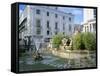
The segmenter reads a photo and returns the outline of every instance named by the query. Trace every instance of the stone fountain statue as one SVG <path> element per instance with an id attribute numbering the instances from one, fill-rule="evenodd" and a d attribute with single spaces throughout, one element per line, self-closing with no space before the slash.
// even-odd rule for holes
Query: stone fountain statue
<path id="1" fill-rule="evenodd" d="M 38 39 L 35 39 L 34 43 L 35 41 L 36 50 L 34 55 L 33 53 L 33 57 L 35 61 L 40 60 L 44 59 L 43 58 L 41 54 L 40 53 L 40 46 L 41 42 L 40 39 L 36 38 Z"/>
<path id="2" fill-rule="evenodd" d="M 60 50 L 64 50 L 62 51 L 67 50 L 71 49 L 72 44 L 72 40 L 70 39 L 63 38 L 62 41 L 62 45 L 60 45 Z"/>
<path id="3" fill-rule="evenodd" d="M 68 39 L 64 38 L 62 40 L 62 45 L 65 46 L 66 46 L 67 40 Z"/>

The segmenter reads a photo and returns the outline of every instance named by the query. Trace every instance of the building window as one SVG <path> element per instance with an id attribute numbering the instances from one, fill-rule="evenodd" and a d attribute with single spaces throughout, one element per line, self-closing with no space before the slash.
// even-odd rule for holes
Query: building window
<path id="1" fill-rule="evenodd" d="M 63 24 L 63 30 L 65 30 L 65 24 Z"/>
<path id="2" fill-rule="evenodd" d="M 36 22 L 36 34 L 41 34 L 41 23 L 40 19 L 37 19 Z"/>
<path id="3" fill-rule="evenodd" d="M 69 23 L 69 31 L 71 31 L 71 25 Z"/>
<path id="4" fill-rule="evenodd" d="M 44 41 L 46 42 L 50 42 L 50 38 L 45 38 Z"/>
<path id="5" fill-rule="evenodd" d="M 47 16 L 49 16 L 49 12 L 47 12 Z"/>
<path id="6" fill-rule="evenodd" d="M 36 11 L 36 14 L 40 14 L 40 10 L 38 8 Z"/>
<path id="7" fill-rule="evenodd" d="M 41 25 L 41 23 L 40 19 L 37 19 L 36 22 L 36 26 L 38 29 Z"/>
<path id="8" fill-rule="evenodd" d="M 88 25 L 87 27 L 87 31 L 89 31 Z"/>
<path id="9" fill-rule="evenodd" d="M 51 32 L 47 31 L 47 35 L 49 35 L 49 33 Z"/>
<path id="10" fill-rule="evenodd" d="M 69 17 L 69 21 L 71 21 L 71 17 Z"/>
<path id="11" fill-rule="evenodd" d="M 47 27 L 49 30 L 49 21 L 47 21 Z"/>
<path id="12" fill-rule="evenodd" d="M 41 34 L 41 30 L 39 29 L 37 29 L 36 34 L 39 35 Z"/>
<path id="13" fill-rule="evenodd" d="M 96 9 L 94 9 L 93 12 L 94 18 L 96 18 Z"/>
<path id="14" fill-rule="evenodd" d="M 59 15 L 55 14 L 55 18 L 59 17 L 57 16 Z"/>
<path id="15" fill-rule="evenodd" d="M 55 22 L 55 29 L 58 29 L 58 24 L 59 23 Z"/>
<path id="16" fill-rule="evenodd" d="M 91 31 L 91 23 L 90 25 L 90 33 Z"/>
<path id="17" fill-rule="evenodd" d="M 85 33 L 86 31 L 86 26 L 85 28 Z"/>
<path id="18" fill-rule="evenodd" d="M 63 21 L 65 18 L 65 16 L 63 16 Z"/>
<path id="19" fill-rule="evenodd" d="M 93 30 L 96 31 L 96 25 L 97 24 L 93 23 Z"/>

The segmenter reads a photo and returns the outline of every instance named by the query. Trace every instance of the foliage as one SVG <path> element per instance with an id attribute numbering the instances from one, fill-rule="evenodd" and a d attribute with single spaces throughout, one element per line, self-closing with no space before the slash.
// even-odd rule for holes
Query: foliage
<path id="1" fill-rule="evenodd" d="M 73 48 L 75 49 L 79 49 L 77 50 L 81 49 L 85 49 L 85 47 L 83 39 L 83 34 L 81 33 L 77 33 L 77 34 L 73 36 Z"/>
<path id="2" fill-rule="evenodd" d="M 64 36 L 63 34 L 58 34 L 54 36 L 53 37 L 52 39 L 53 43 L 53 47 L 58 48 L 59 48 L 60 43 L 61 45 L 62 39 Z"/>
<path id="3" fill-rule="evenodd" d="M 95 50 L 96 48 L 96 35 L 94 33 L 86 32 L 84 33 L 79 33 L 73 36 L 73 48 L 79 50 L 79 49 L 83 50 L 84 49 L 91 50 Z"/>
<path id="4" fill-rule="evenodd" d="M 95 50 L 96 48 L 96 35 L 94 33 L 86 32 L 88 33 L 84 33 L 84 37 L 83 38 L 85 46 L 86 49 L 89 50 Z"/>

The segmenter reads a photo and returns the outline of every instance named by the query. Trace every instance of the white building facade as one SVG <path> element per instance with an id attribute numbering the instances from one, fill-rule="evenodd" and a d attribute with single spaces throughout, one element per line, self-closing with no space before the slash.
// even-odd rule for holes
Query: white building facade
<path id="1" fill-rule="evenodd" d="M 84 16 L 83 20 L 83 24 L 82 22 L 83 28 L 83 32 L 96 32 L 96 10 L 94 9 L 84 9 L 83 12 L 84 10 L 83 14 L 84 12 L 83 16 L 84 14 L 83 18 Z"/>
<path id="2" fill-rule="evenodd" d="M 41 6 L 42 7 L 38 6 L 33 6 L 29 5 L 29 6 L 27 5 L 24 10 L 20 16 L 19 23 L 19 38 L 22 39 L 26 37 L 27 36 L 31 36 L 31 39 L 35 41 L 38 39 L 39 40 L 41 41 L 39 42 L 44 42 L 49 41 L 49 39 L 53 38 L 51 37 L 59 33 L 63 33 L 65 35 L 72 35 L 74 31 L 74 15 L 70 13 L 65 13 L 57 9 L 57 7 Z"/>

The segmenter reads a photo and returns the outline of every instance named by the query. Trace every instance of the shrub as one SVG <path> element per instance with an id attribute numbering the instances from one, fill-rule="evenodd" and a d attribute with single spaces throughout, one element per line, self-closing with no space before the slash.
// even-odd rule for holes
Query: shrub
<path id="1" fill-rule="evenodd" d="M 88 33 L 84 33 L 84 37 L 83 38 L 85 46 L 86 49 L 89 50 L 96 50 L 96 35 L 94 33 L 86 32 Z"/>
<path id="2" fill-rule="evenodd" d="M 61 44 L 63 36 L 64 38 L 63 34 L 58 34 L 54 36 L 53 37 L 52 39 L 53 43 L 53 47 L 58 48 L 59 48 L 60 43 Z"/>
<path id="3" fill-rule="evenodd" d="M 83 40 L 83 33 L 77 33 L 77 34 L 73 36 L 73 49 L 77 49 L 77 50 L 81 49 L 85 49 L 85 46 Z"/>
<path id="4" fill-rule="evenodd" d="M 73 48 L 78 50 L 82 49 L 81 50 L 85 49 L 90 50 L 96 50 L 96 35 L 93 33 L 88 32 L 84 33 L 79 33 L 73 36 Z"/>

